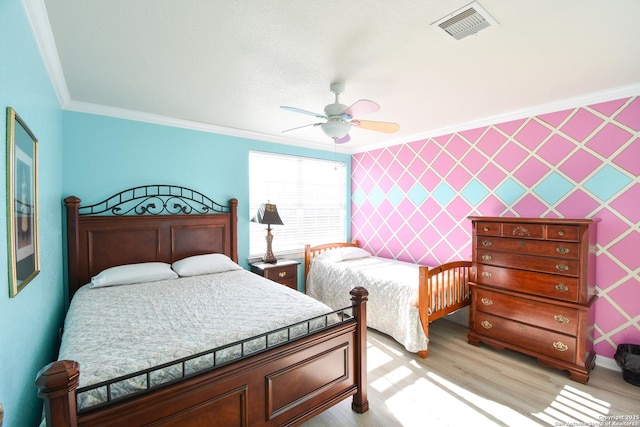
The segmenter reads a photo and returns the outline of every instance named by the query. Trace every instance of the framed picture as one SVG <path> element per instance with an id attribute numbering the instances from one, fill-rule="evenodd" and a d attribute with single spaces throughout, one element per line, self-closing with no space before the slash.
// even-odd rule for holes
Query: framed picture
<path id="1" fill-rule="evenodd" d="M 7 215 L 9 250 L 9 289 L 10 297 L 14 297 L 40 272 L 39 259 L 38 232 L 37 185 L 37 140 L 27 126 L 10 106 L 7 111 Z"/>

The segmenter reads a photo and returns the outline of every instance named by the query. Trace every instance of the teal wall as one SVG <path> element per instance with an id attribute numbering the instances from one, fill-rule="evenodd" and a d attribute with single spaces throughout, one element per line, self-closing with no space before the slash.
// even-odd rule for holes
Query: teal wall
<path id="1" fill-rule="evenodd" d="M 0 4 L 0 127 L 1 154 L 0 159 L 1 178 L 0 193 L 0 331 L 0 399 L 5 411 L 4 427 L 35 426 L 41 417 L 41 401 L 37 398 L 34 383 L 37 372 L 57 354 L 57 332 L 63 316 L 63 266 L 61 232 L 62 161 L 62 113 L 20 2 L 16 0 L 2 0 Z M 6 109 L 10 106 L 14 108 L 39 141 L 38 146 L 40 274 L 14 298 L 9 298 L 8 283 L 8 259 L 6 199 Z"/>
<path id="2" fill-rule="evenodd" d="M 346 176 L 350 177 L 351 168 L 350 156 L 329 151 L 314 150 L 217 134 L 75 112 L 65 111 L 63 115 L 64 131 L 64 195 L 80 197 L 82 205 L 96 203 L 117 192 L 134 186 L 150 184 L 170 184 L 188 187 L 203 193 L 220 203 L 224 203 L 233 197 L 239 200 L 238 223 L 239 263 L 246 268 L 249 249 L 249 220 L 253 213 L 249 211 L 249 185 L 248 154 L 250 149 L 342 161 L 348 166 Z M 346 221 L 347 234 L 350 235 L 350 221 Z M 347 206 L 347 218 L 350 219 L 350 202 Z M 345 184 L 350 195 L 350 178 Z"/>
<path id="3" fill-rule="evenodd" d="M 58 335 L 66 311 L 62 198 L 73 194 L 88 202 L 99 201 L 115 192 L 137 185 L 164 183 L 194 188 L 222 203 L 232 197 L 239 199 L 239 255 L 241 264 L 247 265 L 249 208 L 248 167 L 248 150 L 259 150 L 343 161 L 350 177 L 350 156 L 216 134 L 73 112 L 62 111 L 19 0 L 0 0 L 0 91 L 0 138 L 4 141 L 6 133 L 6 107 L 12 106 L 38 138 L 40 274 L 14 298 L 9 298 L 6 199 L 6 185 L 1 185 L 0 208 L 0 274 L 4 283 L 0 288 L 0 400 L 4 407 L 4 427 L 30 427 L 39 424 L 43 405 L 37 397 L 34 383 L 38 370 L 57 357 Z M 6 177 L 6 159 L 3 153 L 0 163 L 0 174 Z"/>

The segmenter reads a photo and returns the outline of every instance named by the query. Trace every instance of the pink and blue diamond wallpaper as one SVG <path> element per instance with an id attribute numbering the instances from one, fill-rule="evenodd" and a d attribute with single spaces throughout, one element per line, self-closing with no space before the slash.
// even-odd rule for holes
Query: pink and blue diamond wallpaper
<path id="1" fill-rule="evenodd" d="M 598 298 L 595 313 L 595 347 L 597 355 L 612 358 L 619 343 L 640 343 L 640 97 L 631 97 L 478 128 L 352 155 L 352 238 L 358 240 L 364 248 L 380 256 L 429 265 L 434 265 L 457 259 L 469 259 L 471 255 L 471 225 L 468 215 L 531 217 L 599 218 L 596 261 Z"/>

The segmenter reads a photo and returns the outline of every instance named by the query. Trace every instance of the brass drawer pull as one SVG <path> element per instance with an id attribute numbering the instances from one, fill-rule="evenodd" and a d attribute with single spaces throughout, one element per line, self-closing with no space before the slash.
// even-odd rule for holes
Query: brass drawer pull
<path id="1" fill-rule="evenodd" d="M 481 301 L 485 306 L 489 306 L 493 305 L 493 301 L 489 298 L 484 297 L 484 298 L 481 299 Z"/>
<path id="2" fill-rule="evenodd" d="M 288 272 L 279 272 L 278 274 L 280 278 L 282 278 L 286 277 L 287 273 Z"/>
<path id="3" fill-rule="evenodd" d="M 483 272 L 482 275 L 483 277 L 487 277 L 488 278 L 492 277 L 492 273 L 490 272 Z"/>
<path id="4" fill-rule="evenodd" d="M 568 265 L 564 264 L 556 264 L 556 269 L 560 271 L 565 271 L 569 270 L 570 267 Z"/>
<path id="5" fill-rule="evenodd" d="M 558 314 L 554 316 L 554 320 L 555 320 L 560 323 L 564 324 L 568 324 L 570 320 L 566 317 L 560 314 Z"/>
<path id="6" fill-rule="evenodd" d="M 490 231 L 490 227 L 486 226 L 483 228 L 483 231 L 487 232 Z"/>
<path id="7" fill-rule="evenodd" d="M 486 329 L 490 329 L 492 328 L 492 324 L 488 321 L 485 320 L 481 322 L 481 326 Z"/>
<path id="8" fill-rule="evenodd" d="M 557 350 L 563 352 L 568 350 L 568 346 L 565 344 L 559 341 L 553 343 L 553 347 Z"/>
<path id="9" fill-rule="evenodd" d="M 559 254 L 566 254 L 570 252 L 570 249 L 566 247 L 557 247 L 556 250 Z"/>
<path id="10" fill-rule="evenodd" d="M 562 230 L 560 230 L 559 232 L 558 230 L 558 235 L 560 236 L 564 236 L 565 234 L 566 233 Z"/>
<path id="11" fill-rule="evenodd" d="M 483 255 L 482 258 L 484 261 L 490 261 L 492 258 L 492 256 L 490 255 Z"/>
<path id="12" fill-rule="evenodd" d="M 486 247 L 491 246 L 492 244 L 492 242 L 490 241 L 484 240 L 483 242 L 482 240 L 482 245 Z"/>
<path id="13" fill-rule="evenodd" d="M 559 283 L 555 285 L 555 287 L 558 291 L 562 292 L 566 292 L 569 290 L 568 286 L 562 283 Z"/>

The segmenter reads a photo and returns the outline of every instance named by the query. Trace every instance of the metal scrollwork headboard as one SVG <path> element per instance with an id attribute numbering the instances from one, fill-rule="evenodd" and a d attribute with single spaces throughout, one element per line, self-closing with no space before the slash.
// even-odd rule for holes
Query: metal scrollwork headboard
<path id="1" fill-rule="evenodd" d="M 229 207 L 219 204 L 201 193 L 185 187 L 170 185 L 146 185 L 125 190 L 112 196 L 107 199 L 92 205 L 79 207 L 79 215 L 99 215 L 108 212 L 114 215 L 122 216 L 127 215 L 155 215 L 166 214 L 171 215 L 225 213 L 229 212 Z"/>
<path id="2" fill-rule="evenodd" d="M 99 203 L 80 207 L 81 199 L 75 196 L 69 196 L 64 199 L 66 215 L 68 275 L 68 295 L 71 299 L 76 291 L 91 280 L 93 276 L 103 270 L 114 266 L 148 262 L 162 262 L 170 264 L 178 260 L 197 255 L 212 253 L 220 253 L 229 256 L 234 262 L 238 262 L 237 223 L 238 199 L 230 198 L 224 206 L 196 191 L 183 187 L 171 185 L 145 185 L 122 191 Z"/>

